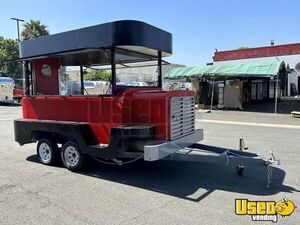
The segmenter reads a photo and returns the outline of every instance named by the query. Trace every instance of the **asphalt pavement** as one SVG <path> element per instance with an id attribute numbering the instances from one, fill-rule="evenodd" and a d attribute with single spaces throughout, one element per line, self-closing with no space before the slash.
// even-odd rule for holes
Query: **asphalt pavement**
<path id="1" fill-rule="evenodd" d="M 290 198 L 296 205 L 300 208 L 299 162 L 300 131 L 297 127 L 300 123 L 300 118 L 293 118 L 286 114 L 273 115 L 272 113 L 214 111 L 210 114 L 198 113 L 196 127 L 204 129 L 204 139 L 203 144 L 228 148 L 238 148 L 240 138 L 244 139 L 248 150 L 267 155 L 271 149 L 281 161 L 281 165 L 273 168 L 273 185 L 270 190 L 266 189 L 266 167 L 246 167 L 242 177 L 235 174 L 235 166 L 222 164 L 168 161 L 148 162 L 140 161 L 123 167 L 107 166 L 91 160 L 81 173 L 73 173 L 63 168 L 62 163 L 55 167 L 45 166 L 37 162 L 35 144 L 20 146 L 14 141 L 13 128 L 13 118 L 21 118 L 21 108 L 17 106 L 0 106 L 0 224 L 10 225 L 23 224 L 43 225 L 50 224 L 78 225 L 89 224 L 249 224 L 263 224 L 258 222 L 252 222 L 250 216 L 235 216 L 235 198 L 246 198 L 250 200 L 272 200 L 277 201 L 284 197 Z M 299 208 L 290 216 L 284 218 L 280 216 L 277 224 L 300 224 Z M 259 124 L 293 125 L 292 127 L 272 126 L 259 126 Z M 273 222 L 265 222 L 265 225 Z M 229 121 L 236 123 L 225 123 Z"/>

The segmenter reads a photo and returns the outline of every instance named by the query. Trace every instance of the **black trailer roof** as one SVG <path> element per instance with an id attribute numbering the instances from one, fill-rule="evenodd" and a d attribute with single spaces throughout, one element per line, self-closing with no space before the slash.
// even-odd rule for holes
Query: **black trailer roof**
<path id="1" fill-rule="evenodd" d="M 113 47 L 156 57 L 158 56 L 158 51 L 162 51 L 162 56 L 168 56 L 172 54 L 172 34 L 144 22 L 131 20 L 121 20 L 88 27 L 47 36 L 28 40 L 20 41 L 20 59 L 24 60 L 44 57 L 59 56 L 66 54 L 78 53 L 81 54 L 91 51 Z"/>

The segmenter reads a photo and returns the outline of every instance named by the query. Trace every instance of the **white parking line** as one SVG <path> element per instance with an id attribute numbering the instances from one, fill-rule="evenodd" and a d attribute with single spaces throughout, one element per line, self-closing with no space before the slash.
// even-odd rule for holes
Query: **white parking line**
<path id="1" fill-rule="evenodd" d="M 12 121 L 16 118 L 0 118 L 0 121 Z"/>
<path id="2" fill-rule="evenodd" d="M 222 124 L 236 125 L 253 126 L 263 127 L 278 128 L 295 129 L 300 129 L 300 126 L 298 125 L 279 124 L 273 124 L 263 123 L 245 122 L 230 121 L 216 120 L 197 119 L 196 119 L 197 122 L 211 123 Z"/>
<path id="3" fill-rule="evenodd" d="M 258 123 L 250 122 L 243 122 L 231 121 L 215 120 L 197 119 L 194 121 L 199 122 L 209 123 L 224 124 L 234 125 L 251 126 L 264 127 L 277 128 L 294 129 L 300 129 L 300 126 L 298 125 L 279 124 Z M 0 118 L 0 121 L 12 121 L 16 118 Z"/>

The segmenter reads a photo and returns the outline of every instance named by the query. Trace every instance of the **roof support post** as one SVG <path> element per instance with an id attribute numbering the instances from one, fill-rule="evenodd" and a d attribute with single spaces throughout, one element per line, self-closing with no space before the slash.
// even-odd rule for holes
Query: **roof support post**
<path id="1" fill-rule="evenodd" d="M 84 86 L 83 75 L 84 71 L 83 73 L 83 67 L 84 66 L 80 65 L 80 78 L 81 90 L 81 94 L 84 95 Z"/>
<path id="2" fill-rule="evenodd" d="M 213 107 L 214 93 L 215 80 L 215 76 L 213 76 L 212 90 L 211 97 L 211 105 L 210 109 L 212 112 Z"/>
<path id="3" fill-rule="evenodd" d="M 28 63 L 28 67 L 30 72 L 30 84 L 32 84 L 31 93 L 31 95 L 34 95 L 34 91 L 33 76 L 33 62 L 32 61 Z"/>
<path id="4" fill-rule="evenodd" d="M 274 113 L 277 114 L 277 110 L 278 98 L 278 89 L 279 83 L 278 85 L 279 81 L 279 72 L 277 75 L 276 81 L 276 85 L 275 100 L 275 106 Z"/>
<path id="5" fill-rule="evenodd" d="M 115 95 L 116 93 L 116 66 L 115 51 L 115 47 L 112 47 L 111 50 L 111 72 L 112 76 L 111 80 L 112 90 L 112 95 Z"/>
<path id="6" fill-rule="evenodd" d="M 158 87 L 161 88 L 162 88 L 162 55 L 161 51 L 158 51 Z"/>
<path id="7" fill-rule="evenodd" d="M 30 83 L 29 78 L 30 74 L 28 61 L 24 61 L 22 67 L 23 65 L 23 76 L 25 83 L 24 87 L 25 95 L 28 96 L 30 95 Z"/>

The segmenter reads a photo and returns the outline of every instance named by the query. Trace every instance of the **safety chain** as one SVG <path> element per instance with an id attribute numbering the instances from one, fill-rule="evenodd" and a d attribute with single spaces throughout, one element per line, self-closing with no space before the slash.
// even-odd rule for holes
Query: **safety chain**
<path id="1" fill-rule="evenodd" d="M 269 161 L 265 162 L 267 163 L 267 189 L 269 189 L 272 183 L 272 163 Z"/>

